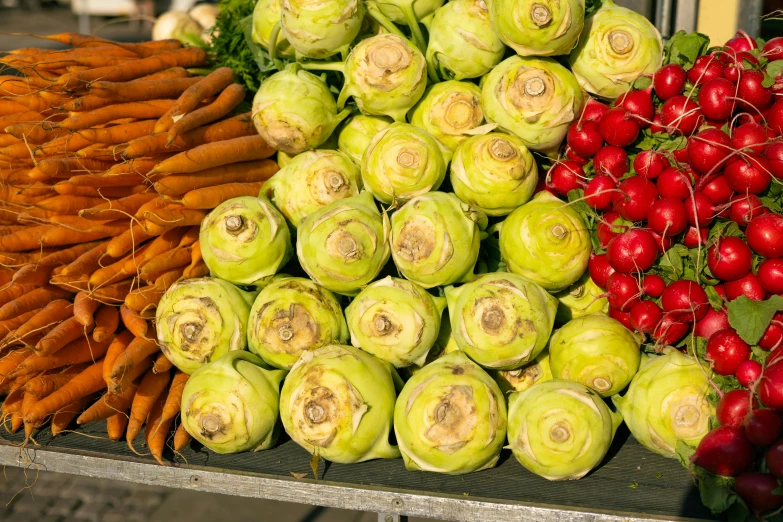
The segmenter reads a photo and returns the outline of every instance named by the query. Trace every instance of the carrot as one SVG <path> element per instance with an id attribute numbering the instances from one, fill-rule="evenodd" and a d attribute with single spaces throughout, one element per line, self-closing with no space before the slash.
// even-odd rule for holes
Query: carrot
<path id="1" fill-rule="evenodd" d="M 102 242 L 96 242 L 94 247 L 82 254 L 72 262 L 63 268 L 60 275 L 81 275 L 81 274 L 94 271 L 99 265 L 101 258 L 105 256 L 107 244 L 109 243 L 104 241 Z"/>
<path id="2" fill-rule="evenodd" d="M 183 277 L 187 279 L 206 277 L 210 274 L 210 270 L 203 260 L 199 260 L 187 267 L 183 272 Z"/>
<path id="3" fill-rule="evenodd" d="M 23 284 L 27 284 L 42 285 L 48 282 L 50 276 L 55 267 L 68 263 L 74 262 L 80 256 L 97 246 L 100 242 L 89 242 L 83 244 L 63 249 L 42 258 L 38 262 L 29 264 L 18 270 L 14 276 L 14 281 Z"/>
<path id="4" fill-rule="evenodd" d="M 140 193 L 116 200 L 106 202 L 80 211 L 79 215 L 84 218 L 97 220 L 120 219 L 135 214 L 143 204 L 157 198 L 157 195 L 153 193 Z"/>
<path id="5" fill-rule="evenodd" d="M 261 136 L 255 135 L 212 143 L 207 143 L 163 161 L 154 168 L 151 173 L 165 172 L 174 173 L 185 173 L 202 171 L 213 167 L 217 167 L 243 161 L 249 161 L 267 158 L 274 154 L 274 149 L 267 144 Z"/>
<path id="6" fill-rule="evenodd" d="M 61 105 L 53 108 L 64 111 L 75 112 L 84 112 L 98 109 L 109 106 L 117 102 L 111 98 L 96 96 L 98 95 L 89 94 L 71 100 L 66 102 Z"/>
<path id="7" fill-rule="evenodd" d="M 101 287 L 93 290 L 92 297 L 99 302 L 105 305 L 118 305 L 123 303 L 128 294 L 133 288 L 138 286 L 138 282 L 131 278 L 124 279 L 125 280 Z"/>
<path id="8" fill-rule="evenodd" d="M 81 337 L 86 335 L 92 331 L 92 325 L 86 328 L 77 321 L 75 317 L 70 317 L 61 323 L 48 333 L 36 344 L 34 348 L 36 355 L 43 356 L 47 356 L 52 355 L 69 345 Z"/>
<path id="9" fill-rule="evenodd" d="M 100 305 L 98 301 L 92 298 L 91 295 L 86 292 L 79 292 L 74 299 L 73 310 L 73 314 L 77 321 L 84 326 L 89 326 L 94 324 L 94 319 L 93 315 Z"/>
<path id="10" fill-rule="evenodd" d="M 66 32 L 46 36 L 32 35 L 38 38 L 44 39 L 60 43 L 67 46 L 80 48 L 83 47 L 102 47 L 108 45 L 114 46 L 131 51 L 140 56 L 148 56 L 152 53 L 168 50 L 180 48 L 182 47 L 181 43 L 175 40 L 164 40 L 134 44 L 122 43 L 90 35 L 70 32 Z"/>
<path id="11" fill-rule="evenodd" d="M 39 146 L 33 150 L 33 156 L 40 157 L 51 156 L 59 154 L 73 153 L 86 147 L 92 144 L 93 142 L 77 134 L 70 134 L 66 136 L 61 137 Z M 23 155 L 22 157 L 27 157 Z"/>
<path id="12" fill-rule="evenodd" d="M 134 139 L 151 134 L 154 124 L 154 120 L 143 120 L 121 125 L 117 125 L 103 128 L 87 129 L 76 131 L 78 135 L 92 142 L 98 142 L 110 144 L 116 144 L 128 142 Z"/>
<path id="13" fill-rule="evenodd" d="M 162 459 L 162 455 L 168 430 L 170 426 L 170 422 L 163 425 L 160 423 L 163 407 L 165 400 L 165 396 L 160 396 L 150 412 L 147 421 L 145 431 L 145 438 L 148 446 L 153 456 L 162 465 L 166 465 Z"/>
<path id="14" fill-rule="evenodd" d="M 186 208 L 199 209 L 212 209 L 224 202 L 233 198 L 245 196 L 257 196 L 261 189 L 263 182 L 252 182 L 250 183 L 230 183 L 193 190 L 186 193 L 182 198 L 182 203 Z"/>
<path id="15" fill-rule="evenodd" d="M 162 53 L 118 66 L 101 67 L 69 75 L 64 75 L 57 81 L 59 85 L 69 86 L 78 82 L 90 82 L 98 80 L 117 82 L 125 82 L 173 67 L 184 67 L 189 68 L 204 65 L 207 61 L 206 53 L 202 49 L 195 47 L 191 47 L 183 49 Z"/>
<path id="16" fill-rule="evenodd" d="M 184 424 L 180 424 L 176 430 L 174 436 L 174 452 L 180 452 L 188 445 L 191 440 L 191 435 L 185 430 Z"/>
<path id="17" fill-rule="evenodd" d="M 96 187 L 78 186 L 67 181 L 56 183 L 53 187 L 58 194 L 65 195 L 89 197 L 98 197 L 112 200 L 146 192 L 149 188 L 144 185 L 122 186 Z"/>
<path id="18" fill-rule="evenodd" d="M 145 241 L 160 234 L 151 234 L 146 232 L 141 224 L 135 222 L 128 230 L 113 238 L 109 243 L 107 247 L 107 253 L 114 257 L 120 257 L 131 251 Z M 2 239 L 0 236 L 0 245 Z"/>
<path id="19" fill-rule="evenodd" d="M 0 321 L 7 320 L 33 310 L 47 305 L 51 300 L 56 299 L 63 298 L 69 295 L 68 293 L 55 287 L 47 286 L 37 288 L 6 304 L 0 308 Z"/>
<path id="20" fill-rule="evenodd" d="M 75 114 L 56 125 L 60 128 L 76 131 L 86 129 L 122 118 L 132 117 L 143 120 L 153 118 L 159 118 L 176 103 L 172 100 L 154 99 L 147 101 L 115 104 L 91 111 Z"/>
<path id="21" fill-rule="evenodd" d="M 128 417 L 125 411 L 116 413 L 107 419 L 107 433 L 110 440 L 119 441 L 125 432 L 128 424 Z"/>
<path id="22" fill-rule="evenodd" d="M 154 133 L 167 132 L 177 120 L 183 116 L 193 111 L 204 99 L 214 95 L 221 91 L 234 82 L 234 73 L 232 69 L 227 67 L 222 67 L 215 70 L 185 91 L 183 93 L 177 101 L 176 105 L 160 118 L 155 126 Z M 169 136 L 169 141 L 171 141 L 172 136 Z M 173 135 L 175 137 L 177 133 Z"/>
<path id="23" fill-rule="evenodd" d="M 132 342 L 134 338 L 133 334 L 128 331 L 124 331 L 117 335 L 116 337 L 110 345 L 104 359 L 103 377 L 108 387 L 111 381 L 110 375 L 113 365 L 117 358 L 128 346 Z"/>
<path id="24" fill-rule="evenodd" d="M 96 326 L 93 332 L 93 339 L 97 342 L 103 341 L 115 332 L 119 325 L 119 314 L 116 307 L 112 306 L 103 305 L 95 316 L 95 322 Z"/>
<path id="25" fill-rule="evenodd" d="M 14 283 L 0 291 L 0 307 L 22 296 L 36 288 L 36 285 L 30 285 L 26 284 Z M 2 259 L 1 254 L 0 259 Z"/>
<path id="26" fill-rule="evenodd" d="M 111 381 L 109 385 L 109 391 L 113 393 L 121 393 L 123 389 L 144 375 L 152 366 L 154 361 L 152 356 L 148 356 L 141 361 L 136 365 L 132 367 L 123 375 L 119 378 Z"/>
<path id="27" fill-rule="evenodd" d="M 187 114 L 175 122 L 167 131 L 167 144 L 171 144 L 175 140 L 177 136 L 183 133 L 220 119 L 227 115 L 243 101 L 245 96 L 245 90 L 243 86 L 239 84 L 232 84 L 225 89 L 216 99 L 214 102 L 206 106 L 195 110 Z"/>
<path id="28" fill-rule="evenodd" d="M 27 334 L 36 332 L 45 328 L 48 326 L 56 324 L 72 316 L 74 308 L 70 301 L 62 299 L 57 299 L 46 305 L 43 309 L 24 324 L 17 329 L 16 336 L 22 338 Z"/>
<path id="29" fill-rule="evenodd" d="M 63 432 L 80 413 L 86 406 L 94 401 L 94 392 L 84 397 L 78 399 L 73 402 L 72 403 L 62 407 L 55 412 L 51 420 L 51 426 L 52 436 L 55 436 Z"/>
<path id="30" fill-rule="evenodd" d="M 173 379 L 162 411 L 161 418 L 163 420 L 173 420 L 180 411 L 183 391 L 186 384 L 190 376 L 184 372 L 177 371 Z"/>
<path id="31" fill-rule="evenodd" d="M 162 373 L 167 372 L 174 366 L 171 362 L 165 355 L 161 353 L 154 362 L 152 370 L 155 373 Z"/>
<path id="32" fill-rule="evenodd" d="M 126 439 L 129 447 L 133 451 L 132 442 L 141 430 L 144 423 L 153 407 L 162 395 L 170 381 L 170 376 L 169 372 L 156 374 L 152 369 L 144 375 L 133 400 L 130 412 L 130 417 L 126 434 Z"/>
<path id="33" fill-rule="evenodd" d="M 138 313 L 142 313 L 156 307 L 166 290 L 180 278 L 184 270 L 180 269 L 176 269 L 162 275 L 154 284 L 142 287 L 129 293 L 125 300 L 125 304 L 130 310 Z"/>
<path id="34" fill-rule="evenodd" d="M 155 257 L 163 254 L 179 246 L 185 235 L 189 231 L 188 227 L 176 227 L 165 232 L 151 241 L 143 251 L 137 251 L 135 256 L 129 256 L 123 268 L 124 272 L 128 274 L 134 274 L 150 260 Z"/>
<path id="35" fill-rule="evenodd" d="M 64 175 L 69 178 L 72 172 L 96 171 L 104 171 L 111 167 L 112 163 L 104 161 L 84 158 L 72 158 L 60 157 L 62 158 L 43 159 L 36 164 L 36 168 L 40 171 L 41 175 L 47 178 L 52 178 Z M 38 177 L 33 179 L 46 179 Z"/>
<path id="36" fill-rule="evenodd" d="M 32 352 L 24 348 L 10 352 L 1 358 L 0 359 L 0 377 L 3 381 L 10 376 L 11 373 L 16 370 L 17 367 L 28 358 L 32 356 Z"/>
<path id="37" fill-rule="evenodd" d="M 46 397 L 60 388 L 74 377 L 83 371 L 89 365 L 85 363 L 71 366 L 53 373 L 47 373 L 35 376 L 26 382 L 23 387 L 24 391 L 32 394 L 40 398 Z"/>
<path id="38" fill-rule="evenodd" d="M 117 357 L 112 366 L 109 374 L 112 381 L 116 381 L 120 379 L 132 368 L 139 365 L 141 361 L 159 351 L 156 341 L 149 338 L 135 337 Z"/>
<path id="39" fill-rule="evenodd" d="M 86 368 L 83 372 L 74 377 L 57 391 L 37 402 L 28 412 L 24 421 L 35 424 L 62 408 L 80 399 L 104 389 L 107 385 L 102 378 L 102 371 L 103 361 L 99 361 Z"/>
<path id="40" fill-rule="evenodd" d="M 181 78 L 140 79 L 129 82 L 120 82 L 98 81 L 89 84 L 90 95 L 111 100 L 114 105 L 120 102 L 128 103 L 177 98 L 190 87 L 201 81 L 201 77 Z"/>
<path id="41" fill-rule="evenodd" d="M 149 213 L 147 221 L 144 223 L 143 228 L 146 233 L 153 236 L 162 234 L 175 227 L 189 227 L 202 224 L 203 219 L 210 213 L 206 210 L 179 208 L 174 207 L 167 209 L 171 213 Z"/>
<path id="42" fill-rule="evenodd" d="M 190 251 L 186 248 L 177 248 L 175 249 L 150 259 L 141 269 L 138 276 L 145 281 L 155 281 L 159 276 L 168 271 L 189 264 L 191 260 L 191 256 Z"/>
<path id="43" fill-rule="evenodd" d="M 101 287 L 107 284 L 116 282 L 126 278 L 128 274 L 124 269 L 126 261 L 136 255 L 142 255 L 148 247 L 145 245 L 123 257 L 116 259 L 110 264 L 96 270 L 89 278 L 90 284 L 95 287 Z"/>
<path id="44" fill-rule="evenodd" d="M 81 291 L 86 291 L 90 289 L 89 282 L 86 275 L 76 276 L 71 276 L 51 275 L 50 284 L 67 291 L 74 293 Z"/>
<path id="45" fill-rule="evenodd" d="M 112 174 L 107 173 L 87 174 L 70 177 L 67 182 L 76 187 L 89 187 L 93 188 L 114 187 L 131 187 L 141 185 L 149 180 L 144 174 L 136 172 Z M 110 220 L 116 218 L 106 218 Z"/>
<path id="46" fill-rule="evenodd" d="M 37 371 L 43 371 L 58 368 L 65 366 L 97 360 L 105 355 L 109 346 L 111 339 L 99 343 L 87 338 L 84 338 L 74 341 L 54 354 L 48 356 L 34 355 L 23 361 L 11 375 Z"/>
<path id="47" fill-rule="evenodd" d="M 37 204 L 36 207 L 45 210 L 55 211 L 62 214 L 75 215 L 79 210 L 101 204 L 105 201 L 103 198 L 79 197 L 71 196 L 53 196 Z"/>
<path id="48" fill-rule="evenodd" d="M 145 337 L 147 334 L 148 326 L 147 321 L 139 316 L 133 311 L 130 310 L 124 303 L 120 308 L 120 314 L 124 325 L 134 336 L 141 337 Z"/>
<path id="49" fill-rule="evenodd" d="M 41 144 L 64 135 L 64 131 L 55 128 L 51 128 L 51 124 L 36 122 L 34 123 L 18 123 L 10 125 L 4 128 L 5 132 L 12 137 L 33 144 Z M 12 140 L 6 140 L 8 145 L 15 142 Z"/>
<path id="50" fill-rule="evenodd" d="M 121 393 L 115 394 L 110 392 L 105 394 L 102 398 L 85 410 L 77 419 L 77 424 L 85 424 L 106 419 L 117 413 L 124 413 L 130 408 L 138 388 L 138 384 L 131 384 L 124 389 Z"/>

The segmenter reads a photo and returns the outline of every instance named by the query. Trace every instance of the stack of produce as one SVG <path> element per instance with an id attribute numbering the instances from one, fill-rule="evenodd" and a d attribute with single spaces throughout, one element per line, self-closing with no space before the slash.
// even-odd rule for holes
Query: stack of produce
<path id="1" fill-rule="evenodd" d="M 74 419 L 80 424 L 108 418 L 109 437 L 118 441 L 125 434 L 130 445 L 146 421 L 148 445 L 160 461 L 188 374 L 174 372 L 155 341 L 154 309 L 166 290 L 179 279 L 208 275 L 198 242 L 200 223 L 210 210 L 231 197 L 257 194 L 263 181 L 279 170 L 270 157 L 274 152 L 256 132 L 249 114 L 238 109 L 245 99 L 245 87 L 235 83 L 232 70 L 220 67 L 206 76 L 192 75 L 193 68 L 209 65 L 205 51 L 168 40 L 128 45 L 83 35 L 62 34 L 45 38 L 74 47 L 63 51 L 16 49 L 0 61 L 25 75 L 0 78 L 2 123 L 0 229 L 0 341 L 3 402 L 2 411 L 7 430 L 14 432 L 24 426 L 27 437 L 51 420 L 51 431 L 57 435 Z M 187 443 L 187 433 L 180 429 L 175 447 Z"/>

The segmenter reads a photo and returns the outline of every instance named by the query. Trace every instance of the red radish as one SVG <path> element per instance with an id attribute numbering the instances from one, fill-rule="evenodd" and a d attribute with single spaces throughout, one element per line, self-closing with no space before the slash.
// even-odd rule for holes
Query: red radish
<path id="1" fill-rule="evenodd" d="M 769 213 L 758 216 L 752 219 L 748 225 L 746 232 L 746 238 L 749 245 L 756 253 L 767 258 L 774 258 L 783 257 L 783 216 L 773 213 Z"/>
<path id="2" fill-rule="evenodd" d="M 776 37 L 767 41 L 763 47 L 763 51 L 762 55 L 767 58 L 770 62 L 783 59 L 783 37 Z"/>
<path id="3" fill-rule="evenodd" d="M 574 151 L 570 146 L 566 145 L 565 152 L 568 159 L 580 165 L 580 166 L 584 166 L 589 163 L 589 159 L 581 156 Z"/>
<path id="4" fill-rule="evenodd" d="M 727 312 L 724 310 L 717 311 L 710 307 L 705 315 L 705 316 L 694 325 L 694 334 L 698 337 L 707 339 L 714 333 L 720 330 L 730 328 Z"/>
<path id="5" fill-rule="evenodd" d="M 686 135 L 690 135 L 697 129 L 701 122 L 702 118 L 701 110 L 695 101 L 682 95 L 678 95 L 667 100 L 662 106 L 661 111 L 662 121 L 671 134 L 679 133 Z"/>
<path id="6" fill-rule="evenodd" d="M 649 179 L 656 179 L 665 169 L 670 167 L 670 162 L 663 154 L 650 150 L 643 150 L 634 158 L 633 163 L 634 171 L 639 175 Z"/>
<path id="7" fill-rule="evenodd" d="M 583 123 L 588 121 L 599 122 L 605 113 L 609 110 L 609 106 L 597 101 L 593 98 L 589 98 L 582 113 L 581 120 Z"/>
<path id="8" fill-rule="evenodd" d="M 769 351 L 777 348 L 783 344 L 783 327 L 773 321 L 767 328 L 758 343 L 761 348 Z"/>
<path id="9" fill-rule="evenodd" d="M 642 290 L 645 295 L 656 298 L 662 295 L 666 285 L 664 279 L 657 275 L 653 274 L 648 274 L 644 276 L 642 283 Z"/>
<path id="10" fill-rule="evenodd" d="M 740 151 L 758 154 L 764 153 L 766 145 L 770 137 L 766 128 L 754 122 L 750 122 L 739 126 L 733 132 L 731 139 L 731 143 L 734 149 Z"/>
<path id="11" fill-rule="evenodd" d="M 654 331 L 652 337 L 658 344 L 665 345 L 671 345 L 676 343 L 685 337 L 688 333 L 690 329 L 690 325 L 676 320 L 669 314 L 664 314 Z"/>
<path id="12" fill-rule="evenodd" d="M 567 142 L 571 149 L 577 154 L 584 157 L 591 157 L 597 153 L 603 146 L 603 139 L 601 136 L 598 123 L 591 121 L 575 121 L 569 128 L 567 136 Z"/>
<path id="13" fill-rule="evenodd" d="M 661 304 L 664 310 L 676 320 L 686 322 L 694 322 L 704 317 L 709 307 L 709 303 L 707 295 L 703 289 L 696 282 L 688 280 L 680 280 L 672 283 L 664 290 L 661 299 Z"/>
<path id="14" fill-rule="evenodd" d="M 668 236 L 663 236 L 653 231 L 651 234 L 655 240 L 658 248 L 659 253 L 662 255 L 666 253 L 670 249 L 674 243 L 672 238 Z"/>
<path id="15" fill-rule="evenodd" d="M 745 472 L 738 476 L 734 482 L 734 488 L 739 496 L 752 511 L 758 514 L 776 510 L 783 506 L 783 496 L 774 492 L 779 488 L 779 484 L 775 477 L 769 473 L 755 472 Z"/>
<path id="16" fill-rule="evenodd" d="M 607 287 L 607 296 L 610 306 L 622 312 L 629 312 L 633 305 L 640 301 L 640 291 L 636 277 L 629 274 L 615 272 L 609 277 Z"/>
<path id="17" fill-rule="evenodd" d="M 744 424 L 746 435 L 750 442 L 757 446 L 769 446 L 779 439 L 783 429 L 783 421 L 778 414 L 768 409 L 755 409 L 745 419 Z"/>
<path id="18" fill-rule="evenodd" d="M 656 133 L 666 133 L 666 129 L 663 124 L 662 118 L 660 112 L 656 112 L 656 113 L 653 119 L 653 123 L 651 124 L 650 129 L 651 133 L 655 134 Z"/>
<path id="19" fill-rule="evenodd" d="M 765 158 L 767 159 L 772 176 L 778 179 L 783 179 L 783 142 L 775 141 L 766 146 L 764 153 Z"/>
<path id="20" fill-rule="evenodd" d="M 628 156 L 624 149 L 618 147 L 606 146 L 601 149 L 594 157 L 594 167 L 596 175 L 608 175 L 618 179 L 622 178 L 629 170 L 630 166 Z"/>
<path id="21" fill-rule="evenodd" d="M 759 399 L 764 406 L 777 410 L 783 410 L 783 363 L 779 362 L 770 363 L 768 358 L 768 362 L 757 385 L 757 391 Z M 780 350 L 775 351 L 780 353 Z"/>
<path id="22" fill-rule="evenodd" d="M 726 42 L 726 46 L 737 51 L 749 51 L 758 48 L 756 41 L 752 38 L 746 33 L 740 29 L 733 38 Z"/>
<path id="23" fill-rule="evenodd" d="M 688 71 L 687 76 L 688 80 L 693 84 L 697 86 L 702 85 L 708 81 L 717 78 L 722 78 L 724 68 L 723 64 L 719 61 L 715 55 L 706 55 L 697 58 L 692 68 Z"/>
<path id="24" fill-rule="evenodd" d="M 688 224 L 688 216 L 685 204 L 680 200 L 672 198 L 663 198 L 654 202 L 649 211 L 647 217 L 649 227 L 658 234 L 665 236 L 674 236 L 683 232 Z"/>
<path id="25" fill-rule="evenodd" d="M 736 159 L 728 163 L 724 172 L 727 183 L 735 192 L 744 193 L 759 194 L 763 192 L 768 188 L 771 181 L 770 169 L 767 161 L 763 157 L 746 155 L 744 158 Z"/>
<path id="26" fill-rule="evenodd" d="M 605 210 L 611 205 L 614 192 L 616 188 L 616 184 L 613 178 L 605 175 L 597 175 L 587 185 L 584 191 L 585 203 L 592 208 L 599 210 Z"/>
<path id="27" fill-rule="evenodd" d="M 613 194 L 614 209 L 623 217 L 631 221 L 641 221 L 645 220 L 650 209 L 658 197 L 658 192 L 655 184 L 643 177 L 639 176 L 634 176 L 622 181 L 618 187 L 618 191 Z"/>
<path id="28" fill-rule="evenodd" d="M 725 285 L 728 300 L 730 301 L 742 296 L 748 297 L 750 299 L 760 301 L 766 299 L 767 295 L 756 276 L 749 272 L 746 276 L 734 281 L 726 282 Z"/>
<path id="29" fill-rule="evenodd" d="M 636 122 L 641 128 L 646 128 L 650 126 L 651 122 L 654 117 L 655 109 L 652 99 L 651 93 L 647 90 L 633 90 L 624 94 L 616 101 L 615 105 L 624 108 L 630 115 L 632 120 Z"/>
<path id="30" fill-rule="evenodd" d="M 749 468 L 753 461 L 754 449 L 741 427 L 727 426 L 721 426 L 712 430 L 703 437 L 691 459 L 693 463 L 717 475 L 733 477 L 738 475 Z"/>
<path id="31" fill-rule="evenodd" d="M 690 193 L 691 181 L 686 173 L 673 167 L 664 170 L 658 178 L 656 184 L 660 197 L 665 198 L 673 198 L 683 201 L 690 197 Z"/>
<path id="32" fill-rule="evenodd" d="M 783 359 L 783 348 L 774 348 L 769 354 L 765 363 L 765 367 L 769 367 L 773 364 Z"/>
<path id="33" fill-rule="evenodd" d="M 656 95 L 662 100 L 667 100 L 682 93 L 687 79 L 687 75 L 683 67 L 677 64 L 670 64 L 662 67 L 653 75 L 653 85 Z"/>
<path id="34" fill-rule="evenodd" d="M 569 192 L 583 187 L 583 181 L 586 177 L 583 169 L 579 164 L 570 160 L 555 163 L 548 173 L 548 185 L 556 191 L 562 196 L 566 196 Z"/>
<path id="35" fill-rule="evenodd" d="M 762 366 L 759 362 L 752 360 L 742 362 L 738 367 L 735 375 L 738 381 L 742 386 L 749 387 L 759 379 L 763 370 Z"/>
<path id="36" fill-rule="evenodd" d="M 765 463 L 770 472 L 778 478 L 783 478 L 783 441 L 779 441 L 771 446 L 767 451 L 765 455 Z"/>
<path id="37" fill-rule="evenodd" d="M 633 143 L 638 137 L 640 130 L 640 126 L 623 107 L 616 107 L 609 110 L 601 119 L 599 125 L 600 133 L 603 138 L 609 145 L 619 147 L 626 147 Z"/>
<path id="38" fill-rule="evenodd" d="M 731 151 L 732 142 L 730 137 L 721 130 L 712 128 L 701 131 L 689 140 L 688 149 L 688 162 L 695 172 L 703 175 L 717 171 L 729 155 Z"/>
<path id="39" fill-rule="evenodd" d="M 656 242 L 651 233 L 643 229 L 636 228 L 627 231 L 613 239 L 608 245 L 607 254 L 609 261 L 613 268 L 619 272 L 628 273 L 643 272 L 652 266 L 657 258 L 658 250 Z"/>
<path id="40" fill-rule="evenodd" d="M 750 249 L 744 241 L 737 237 L 722 237 L 709 249 L 707 261 L 710 270 L 715 277 L 724 281 L 731 281 L 739 279 L 743 277 L 750 272 L 752 263 L 752 253 Z"/>
<path id="41" fill-rule="evenodd" d="M 703 227 L 697 230 L 696 227 L 689 227 L 686 231 L 685 235 L 683 238 L 683 243 L 686 247 L 691 248 L 696 248 L 699 244 L 704 245 L 706 244 L 708 237 L 708 230 Z"/>
<path id="42" fill-rule="evenodd" d="M 662 316 L 662 310 L 652 301 L 640 301 L 631 308 L 629 313 L 630 321 L 636 331 L 645 334 L 652 334 L 660 321 Z"/>
<path id="43" fill-rule="evenodd" d="M 766 212 L 766 210 L 761 200 L 755 194 L 747 194 L 734 199 L 730 209 L 730 219 L 743 227 L 747 226 L 752 220 Z"/>
<path id="44" fill-rule="evenodd" d="M 725 329 L 714 333 L 707 341 L 705 360 L 712 362 L 713 371 L 721 375 L 734 375 L 737 369 L 742 362 L 749 360 L 751 353 L 751 347 L 732 329 Z"/>
<path id="45" fill-rule="evenodd" d="M 783 99 L 774 103 L 770 109 L 767 112 L 766 120 L 769 127 L 777 136 L 783 135 Z"/>
<path id="46" fill-rule="evenodd" d="M 713 287 L 713 288 L 720 298 L 724 301 L 725 301 L 727 297 L 725 289 L 725 286 L 722 284 L 718 284 L 714 286 Z"/>
<path id="47" fill-rule="evenodd" d="M 686 140 L 684 147 L 671 151 L 676 163 L 683 164 L 688 163 L 688 140 Z"/>
<path id="48" fill-rule="evenodd" d="M 783 294 L 783 259 L 778 258 L 776 259 L 768 259 L 762 262 L 758 267 L 757 276 L 762 287 L 766 291 L 772 294 Z"/>
<path id="49" fill-rule="evenodd" d="M 761 85 L 764 81 L 764 74 L 760 71 L 751 70 L 744 72 L 741 76 L 737 85 L 737 96 L 739 99 L 739 105 L 744 109 L 758 112 L 766 110 L 771 105 L 772 95 L 772 90 Z"/>
<path id="50" fill-rule="evenodd" d="M 627 312 L 623 312 L 616 309 L 610 306 L 609 311 L 609 316 L 618 321 L 627 329 L 633 331 L 633 326 L 630 321 L 630 314 Z"/>
<path id="51" fill-rule="evenodd" d="M 716 416 L 719 423 L 724 426 L 742 427 L 745 419 L 751 408 L 752 393 L 747 390 L 736 389 L 726 392 L 720 399 L 716 407 Z"/>
<path id="52" fill-rule="evenodd" d="M 705 227 L 711 223 L 714 218 L 714 205 L 708 196 L 701 192 L 695 192 L 692 196 L 685 201 L 685 204 L 689 223 L 693 226 Z"/>
<path id="53" fill-rule="evenodd" d="M 736 96 L 736 86 L 730 81 L 724 78 L 716 78 L 708 81 L 701 87 L 698 96 L 698 101 L 702 112 L 708 120 L 723 121 L 728 120 L 734 111 L 736 104 L 734 97 Z"/>
<path id="54" fill-rule="evenodd" d="M 606 212 L 601 218 L 596 227 L 596 233 L 601 247 L 606 248 L 611 240 L 618 235 L 623 233 L 632 227 L 633 223 L 622 219 L 617 212 Z"/>
<path id="55" fill-rule="evenodd" d="M 724 78 L 736 84 L 740 79 L 741 73 L 744 73 L 748 67 L 745 64 L 746 61 L 754 65 L 759 65 L 758 61 L 750 52 L 742 51 L 728 58 L 726 67 L 724 70 Z"/>
<path id="56" fill-rule="evenodd" d="M 590 258 L 588 266 L 590 277 L 600 288 L 605 289 L 607 288 L 609 278 L 615 271 L 609 263 L 606 255 L 600 255 L 592 254 Z"/>
<path id="57" fill-rule="evenodd" d="M 715 177 L 701 188 L 701 192 L 705 194 L 715 205 L 720 205 L 729 202 L 734 195 L 734 192 L 728 184 L 724 175 Z"/>

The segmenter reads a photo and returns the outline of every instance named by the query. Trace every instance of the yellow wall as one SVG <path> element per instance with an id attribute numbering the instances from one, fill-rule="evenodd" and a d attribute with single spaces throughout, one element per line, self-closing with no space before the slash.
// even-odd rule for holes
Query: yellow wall
<path id="1" fill-rule="evenodd" d="M 709 36 L 711 41 L 711 45 L 721 45 L 736 34 L 738 18 L 738 13 L 742 0 L 701 0 L 699 3 L 699 8 L 697 30 Z"/>

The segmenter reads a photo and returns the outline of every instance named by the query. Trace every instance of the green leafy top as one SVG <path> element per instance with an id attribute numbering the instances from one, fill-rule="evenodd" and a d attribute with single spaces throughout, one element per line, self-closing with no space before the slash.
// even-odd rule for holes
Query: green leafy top
<path id="1" fill-rule="evenodd" d="M 763 335 L 776 312 L 783 311 L 783 297 L 775 295 L 765 301 L 752 301 L 745 295 L 733 300 L 727 304 L 728 317 L 730 326 L 734 329 L 745 342 L 751 345 L 756 345 Z"/>
<path id="2" fill-rule="evenodd" d="M 709 46 L 709 37 L 703 34 L 696 32 L 687 33 L 686 31 L 680 30 L 668 40 L 664 47 L 664 64 L 678 64 L 682 66 L 687 70 L 693 66 L 697 58 L 705 53 Z"/>

